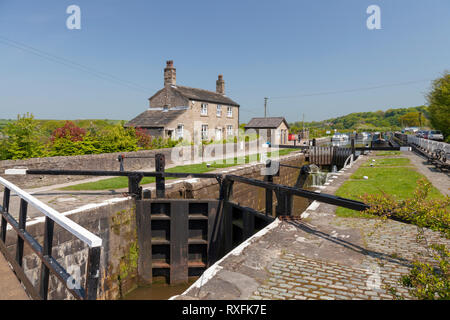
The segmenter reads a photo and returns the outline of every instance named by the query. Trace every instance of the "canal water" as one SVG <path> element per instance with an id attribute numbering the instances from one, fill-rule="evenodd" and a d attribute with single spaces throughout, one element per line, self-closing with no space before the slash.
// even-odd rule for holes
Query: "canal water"
<path id="1" fill-rule="evenodd" d="M 122 300 L 166 300 L 173 296 L 178 295 L 182 293 L 190 287 L 199 277 L 191 277 L 187 283 L 176 285 L 170 285 L 162 281 L 153 283 L 151 286 L 142 286 L 135 289 L 126 295 Z"/>

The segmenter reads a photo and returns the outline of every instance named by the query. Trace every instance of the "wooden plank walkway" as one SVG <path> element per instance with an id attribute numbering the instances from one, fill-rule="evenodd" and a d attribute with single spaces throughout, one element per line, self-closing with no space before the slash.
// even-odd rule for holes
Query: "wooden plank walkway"
<path id="1" fill-rule="evenodd" d="M 29 298 L 16 276 L 8 264 L 2 253 L 0 251 L 0 300 L 28 300 Z"/>

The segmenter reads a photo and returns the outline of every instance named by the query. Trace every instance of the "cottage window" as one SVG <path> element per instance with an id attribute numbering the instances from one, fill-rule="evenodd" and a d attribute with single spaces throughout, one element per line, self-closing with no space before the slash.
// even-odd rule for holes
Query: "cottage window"
<path id="1" fill-rule="evenodd" d="M 216 115 L 219 117 L 221 117 L 221 105 L 217 105 L 217 110 Z"/>
<path id="2" fill-rule="evenodd" d="M 232 117 L 232 108 L 233 107 L 229 106 L 227 108 L 227 117 Z"/>
<path id="3" fill-rule="evenodd" d="M 201 115 L 206 115 L 208 114 L 208 110 L 206 102 L 205 104 L 204 102 L 201 106 Z"/>
<path id="4" fill-rule="evenodd" d="M 184 127 L 184 125 L 183 124 L 179 124 L 177 127 L 177 138 L 179 139 L 183 139 Z"/>
<path id="5" fill-rule="evenodd" d="M 202 140 L 207 140 L 208 138 L 208 125 L 202 125 L 201 130 L 201 136 Z"/>
<path id="6" fill-rule="evenodd" d="M 232 125 L 227 125 L 227 137 L 232 136 L 233 136 L 233 129 Z"/>

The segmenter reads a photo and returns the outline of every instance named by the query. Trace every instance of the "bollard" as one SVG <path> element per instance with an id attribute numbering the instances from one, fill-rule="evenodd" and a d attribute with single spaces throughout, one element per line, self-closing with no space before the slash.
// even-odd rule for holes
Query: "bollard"
<path id="1" fill-rule="evenodd" d="M 272 190 L 266 188 L 265 193 L 265 208 L 266 206 L 265 213 L 267 217 L 269 215 L 272 216 L 273 207 L 273 194 Z M 271 183 L 273 183 L 273 175 L 267 174 L 271 165 L 271 161 L 269 158 L 266 162 L 266 174 L 264 177 L 264 181 Z"/>

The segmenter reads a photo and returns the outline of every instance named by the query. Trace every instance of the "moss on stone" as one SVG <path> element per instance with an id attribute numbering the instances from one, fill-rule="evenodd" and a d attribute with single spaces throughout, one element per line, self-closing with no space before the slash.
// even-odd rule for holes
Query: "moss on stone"
<path id="1" fill-rule="evenodd" d="M 120 231 L 121 227 L 125 225 L 129 225 L 131 223 L 133 215 L 130 213 L 134 211 L 133 207 L 130 211 L 125 209 L 117 212 L 111 217 L 111 228 L 116 235 L 120 235 Z"/>

